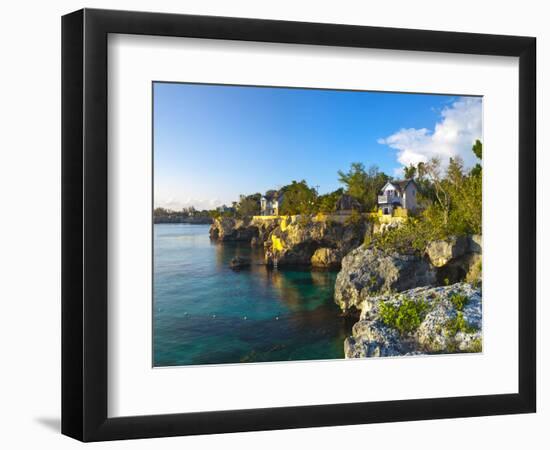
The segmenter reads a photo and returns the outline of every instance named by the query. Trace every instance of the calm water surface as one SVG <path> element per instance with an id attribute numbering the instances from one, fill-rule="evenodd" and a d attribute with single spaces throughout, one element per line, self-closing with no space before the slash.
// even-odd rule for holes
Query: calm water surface
<path id="1" fill-rule="evenodd" d="M 154 295 L 153 326 L 154 366 L 161 366 L 343 358 L 343 339 L 350 334 L 352 322 L 339 316 L 339 308 L 332 302 L 336 272 L 287 269 L 270 270 L 261 264 L 263 258 L 260 250 L 251 249 L 247 243 L 212 243 L 208 236 L 209 225 L 167 224 L 155 224 L 154 229 Z M 251 268 L 235 272 L 229 268 L 230 259 L 237 255 L 251 257 L 253 263 Z"/>

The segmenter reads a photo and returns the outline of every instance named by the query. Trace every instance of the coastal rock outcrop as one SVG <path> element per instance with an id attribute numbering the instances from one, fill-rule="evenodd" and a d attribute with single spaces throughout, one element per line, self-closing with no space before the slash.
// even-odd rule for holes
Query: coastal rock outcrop
<path id="1" fill-rule="evenodd" d="M 400 253 L 383 251 L 373 246 L 361 246 L 343 257 L 340 271 L 336 279 L 335 292 L 335 301 L 345 313 L 370 297 L 389 292 L 399 292 L 418 287 L 434 285 L 448 285 L 464 281 L 476 285 L 481 283 L 482 244 L 480 235 L 473 235 L 434 241 L 428 244 L 424 253 Z"/>
<path id="2" fill-rule="evenodd" d="M 482 242 L 481 235 L 473 235 L 469 236 L 452 237 L 445 240 L 439 240 L 429 243 L 426 248 L 426 256 L 437 271 L 437 280 L 439 284 L 447 284 L 465 280 L 473 283 L 480 282 L 481 273 L 482 247 Z"/>
<path id="3" fill-rule="evenodd" d="M 317 249 L 314 253 L 311 258 L 311 265 L 315 267 L 327 267 L 327 268 L 339 266 L 342 258 L 340 250 L 338 249 L 321 247 Z"/>
<path id="4" fill-rule="evenodd" d="M 253 246 L 263 245 L 263 243 L 269 236 L 272 231 L 277 227 L 280 220 L 276 219 L 270 219 L 266 220 L 259 218 L 246 218 L 218 217 L 212 223 L 209 233 L 212 240 L 222 241 L 241 241 L 250 242 Z"/>
<path id="5" fill-rule="evenodd" d="M 339 267 L 343 255 L 362 244 L 367 224 L 363 222 L 353 223 L 347 223 L 343 221 L 327 220 L 314 220 L 310 218 L 293 217 L 290 221 L 284 220 L 273 231 L 265 244 L 266 252 L 266 264 L 272 264 L 277 263 L 278 266 L 289 265 L 314 265 L 320 267 Z"/>
<path id="6" fill-rule="evenodd" d="M 457 283 L 449 286 L 433 287 L 422 287 L 409 290 L 397 294 L 391 293 L 370 297 L 359 305 L 361 312 L 359 321 L 353 326 L 352 335 L 344 341 L 345 358 L 396 356 L 416 354 L 427 354 L 469 352 L 480 352 L 482 348 L 482 304 L 481 291 L 467 283 Z"/>
<path id="7" fill-rule="evenodd" d="M 402 355 L 402 347 L 399 338 L 399 334 L 396 330 L 383 326 L 379 322 L 363 320 L 356 323 L 352 329 L 352 335 L 344 340 L 344 354 L 347 359 L 355 358 L 374 357 L 397 356 Z"/>
<path id="8" fill-rule="evenodd" d="M 252 224 L 250 219 L 240 219 L 225 217 L 216 218 L 212 224 L 209 231 L 211 239 L 222 241 L 249 241 L 254 237 L 258 237 L 258 228 Z"/>
<path id="9" fill-rule="evenodd" d="M 257 216 L 249 218 L 222 217 L 214 219 L 210 229 L 210 239 L 222 242 L 233 241 L 241 241 L 250 242 L 252 247 L 264 247 L 266 264 L 282 266 L 297 265 L 330 268 L 339 267 L 343 256 L 353 249 L 361 245 L 366 230 L 369 225 L 364 221 L 360 220 L 349 224 L 344 217 L 331 218 L 314 216 L 282 216 L 274 218 Z"/>
<path id="10" fill-rule="evenodd" d="M 362 246 L 352 251 L 342 259 L 342 267 L 337 277 L 335 287 L 335 301 L 345 313 L 352 307 L 357 307 L 371 296 L 390 291 L 401 291 L 419 286 L 431 285 L 436 281 L 435 272 L 433 268 L 426 259 L 416 255 L 395 254 L 388 254 L 376 249 Z"/>
<path id="11" fill-rule="evenodd" d="M 429 243 L 426 248 L 426 253 L 429 258 L 432 265 L 436 267 L 442 267 L 452 260 L 452 259 L 460 257 L 464 255 L 469 246 L 468 239 L 465 235 L 458 237 L 453 237 L 446 240 L 437 240 Z"/>

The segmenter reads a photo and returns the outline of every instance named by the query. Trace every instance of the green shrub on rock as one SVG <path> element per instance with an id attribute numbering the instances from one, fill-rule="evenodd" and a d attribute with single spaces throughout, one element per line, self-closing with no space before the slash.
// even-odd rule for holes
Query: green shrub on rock
<path id="1" fill-rule="evenodd" d="M 448 320 L 445 327 L 446 332 L 447 336 L 451 337 L 456 336 L 459 332 L 466 333 L 473 333 L 477 330 L 468 324 L 464 317 L 463 313 L 459 311 L 456 316 Z"/>
<path id="2" fill-rule="evenodd" d="M 413 332 L 419 327 L 428 309 L 428 303 L 424 300 L 415 301 L 408 297 L 404 297 L 400 304 L 396 304 L 388 302 L 382 302 L 379 306 L 379 311 L 381 320 L 386 326 L 397 329 L 401 334 L 405 334 Z"/>
<path id="3" fill-rule="evenodd" d="M 453 304 L 454 308 L 458 311 L 462 311 L 467 303 L 469 298 L 465 295 L 460 293 L 453 293 L 449 298 L 450 302 Z"/>
<path id="4" fill-rule="evenodd" d="M 408 218 L 406 222 L 397 227 L 388 230 L 382 233 L 378 233 L 364 240 L 365 245 L 373 247 L 388 253 L 394 252 L 405 253 L 413 253 L 422 254 L 429 242 L 440 238 L 445 235 L 438 229 L 425 221 L 414 218 Z"/>

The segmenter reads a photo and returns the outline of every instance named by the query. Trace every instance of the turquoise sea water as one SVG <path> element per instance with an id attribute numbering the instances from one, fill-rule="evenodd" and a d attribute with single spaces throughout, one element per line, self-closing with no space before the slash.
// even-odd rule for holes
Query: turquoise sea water
<path id="1" fill-rule="evenodd" d="M 352 322 L 340 316 L 338 307 L 332 302 L 336 272 L 289 269 L 273 270 L 261 265 L 262 253 L 245 243 L 212 243 L 208 236 L 209 225 L 167 224 L 155 224 L 154 229 L 154 277 L 153 334 L 154 366 L 163 366 L 343 358 L 343 339 L 350 334 Z M 229 269 L 229 262 L 236 254 L 252 258 L 252 268 L 237 271 Z"/>

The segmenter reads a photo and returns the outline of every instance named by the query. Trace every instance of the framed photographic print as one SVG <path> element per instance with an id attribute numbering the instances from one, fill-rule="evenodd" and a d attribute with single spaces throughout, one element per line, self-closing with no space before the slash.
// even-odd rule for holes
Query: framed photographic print
<path id="1" fill-rule="evenodd" d="M 278 21 L 84 9 L 62 17 L 62 174 L 63 178 L 62 433 L 84 441 L 92 441 L 535 412 L 535 316 L 536 121 L 535 38 Z"/>

